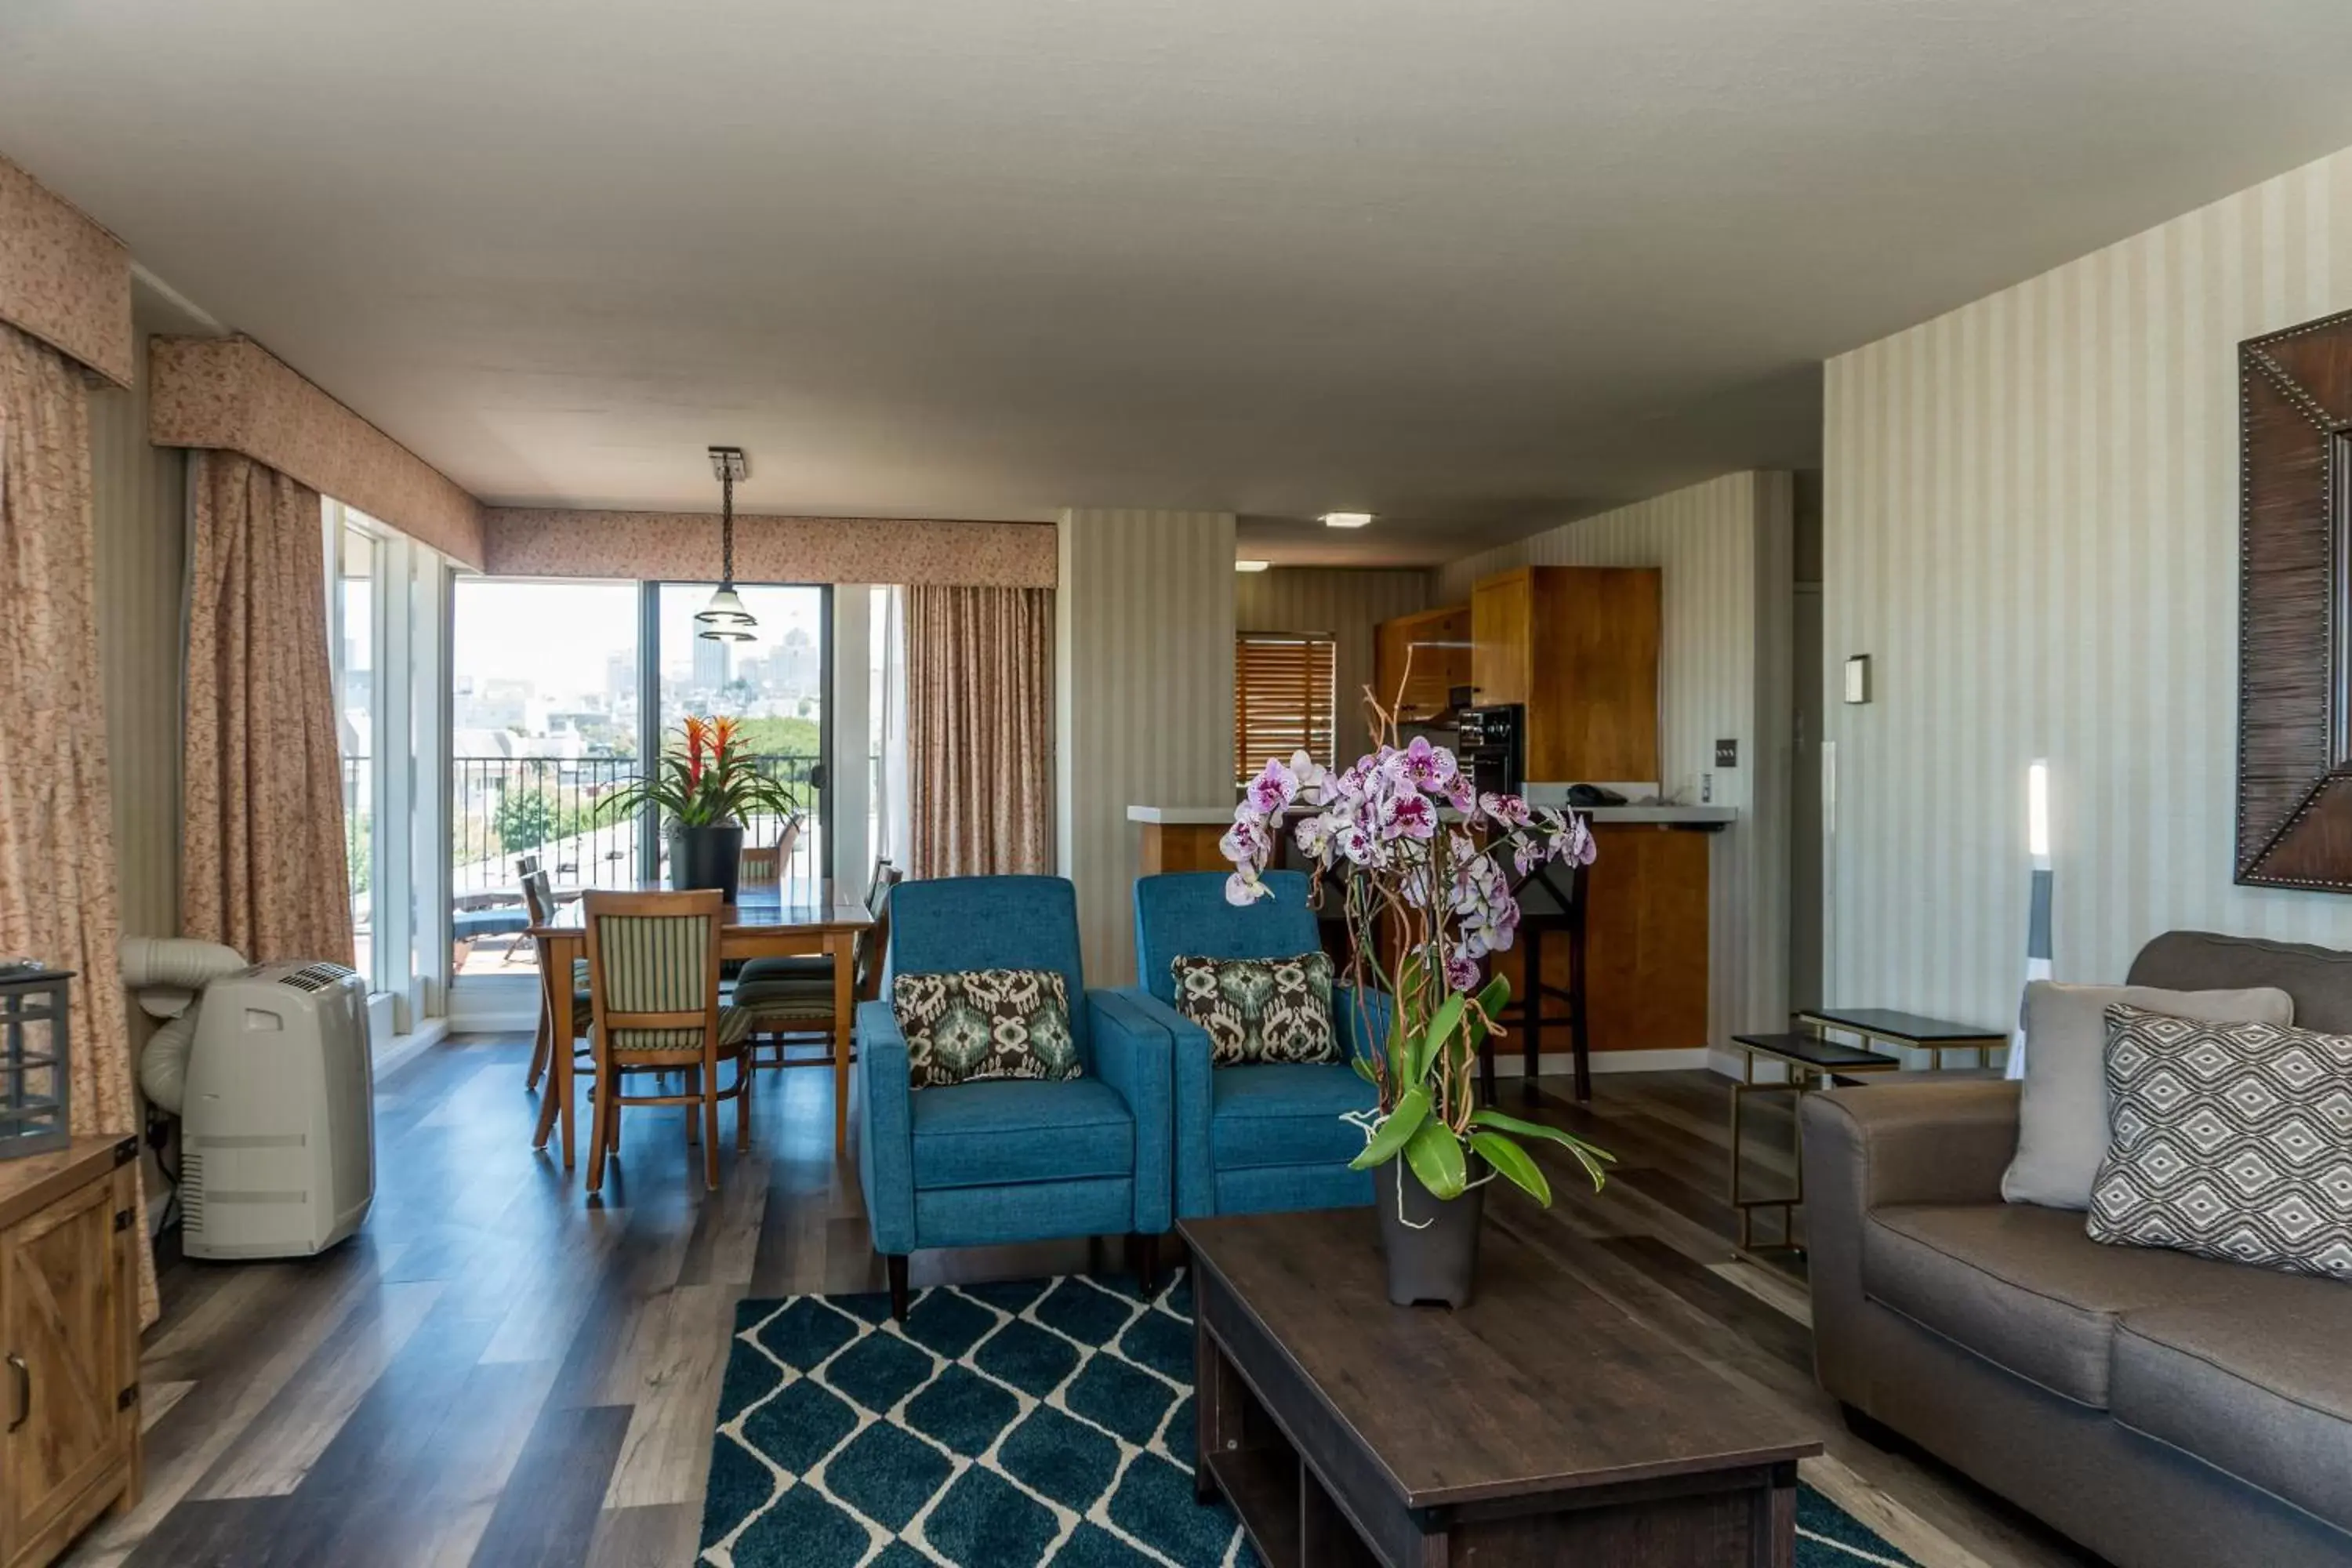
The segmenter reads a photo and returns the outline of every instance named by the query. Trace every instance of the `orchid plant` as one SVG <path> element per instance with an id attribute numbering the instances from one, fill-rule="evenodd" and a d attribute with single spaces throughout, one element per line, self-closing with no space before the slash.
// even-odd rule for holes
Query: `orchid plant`
<path id="1" fill-rule="evenodd" d="M 1392 721 L 1375 705 L 1382 742 L 1344 772 L 1330 773 L 1301 751 L 1288 762 L 1271 760 L 1248 786 L 1220 847 L 1235 867 L 1226 884 L 1227 901 L 1241 906 L 1272 895 L 1262 876 L 1286 826 L 1301 853 L 1318 869 L 1313 898 L 1323 900 L 1327 880 L 1339 886 L 1349 938 L 1349 982 L 1363 994 L 1375 976 L 1392 1000 L 1386 1039 L 1350 1059 L 1379 1092 L 1376 1110 L 1349 1113 L 1367 1139 L 1352 1167 L 1368 1170 L 1400 1156 L 1433 1197 L 1447 1201 L 1499 1174 L 1549 1207 L 1550 1183 L 1522 1141 L 1550 1141 L 1574 1156 L 1598 1189 L 1611 1155 L 1577 1135 L 1475 1104 L 1477 1055 L 1510 994 L 1507 977 L 1482 981 L 1483 960 L 1513 945 L 1519 912 L 1507 863 L 1520 879 L 1546 862 L 1589 865 L 1598 851 L 1588 825 L 1573 812 L 1531 809 L 1521 796 L 1478 792 L 1451 752 L 1419 737 L 1399 747 Z"/>

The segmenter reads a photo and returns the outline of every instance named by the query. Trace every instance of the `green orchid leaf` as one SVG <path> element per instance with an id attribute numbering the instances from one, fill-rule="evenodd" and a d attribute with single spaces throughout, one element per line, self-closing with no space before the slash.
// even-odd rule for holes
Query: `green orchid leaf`
<path id="1" fill-rule="evenodd" d="M 1500 1174 L 1530 1194 L 1542 1207 L 1550 1207 L 1551 1194 L 1549 1181 L 1539 1165 L 1515 1142 L 1503 1133 L 1481 1131 L 1472 1133 L 1469 1146 Z"/>
<path id="2" fill-rule="evenodd" d="M 1497 974 L 1491 979 L 1476 996 L 1478 1011 L 1471 1014 L 1466 1030 L 1469 1050 L 1476 1052 L 1488 1037 L 1494 1021 L 1498 1018 L 1502 1007 L 1507 1005 L 1510 994 L 1508 977 Z"/>
<path id="3" fill-rule="evenodd" d="M 1437 1059 L 1444 1044 L 1459 1030 L 1466 1005 L 1466 999 L 1458 994 L 1448 996 L 1437 1010 L 1424 1036 L 1415 1047 L 1409 1081 L 1419 1082 L 1427 1076 L 1432 1062 Z"/>
<path id="4" fill-rule="evenodd" d="M 1466 1185 L 1467 1173 L 1462 1144 L 1454 1131 L 1442 1121 L 1424 1121 L 1405 1146 L 1405 1159 L 1425 1188 L 1436 1198 L 1449 1201 L 1461 1195 Z"/>
<path id="5" fill-rule="evenodd" d="M 1369 1170 L 1395 1157 L 1423 1125 L 1431 1107 L 1431 1098 L 1426 1088 L 1416 1085 L 1404 1093 L 1395 1109 L 1381 1122 L 1362 1152 L 1350 1162 L 1350 1169 Z"/>
<path id="6" fill-rule="evenodd" d="M 1614 1163 L 1615 1155 L 1565 1130 L 1519 1119 L 1484 1107 L 1472 1114 L 1472 1125 L 1518 1136 L 1546 1140 L 1566 1149 L 1586 1172 L 1597 1192 L 1605 1181 L 1605 1164 Z"/>

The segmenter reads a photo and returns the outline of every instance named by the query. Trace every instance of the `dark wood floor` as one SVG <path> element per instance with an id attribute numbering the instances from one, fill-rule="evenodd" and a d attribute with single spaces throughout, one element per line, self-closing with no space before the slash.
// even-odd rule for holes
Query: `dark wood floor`
<path id="1" fill-rule="evenodd" d="M 528 1145 L 536 1101 L 521 1089 L 527 1042 L 474 1036 L 440 1043 L 385 1074 L 379 1089 L 379 1198 L 362 1234 L 324 1258 L 296 1264 L 166 1266 L 164 1320 L 151 1335 L 142 1374 L 147 1429 L 146 1499 L 131 1514 L 102 1522 L 67 1561 L 79 1565 L 523 1565 L 671 1568 L 693 1560 L 711 1424 L 735 1302 L 743 1296 L 881 1288 L 851 1167 L 833 1157 L 829 1074 L 798 1069 L 764 1078 L 749 1153 L 733 1154 L 730 1110 L 723 1190 L 707 1196 L 690 1168 L 678 1113 L 638 1112 L 601 1204 Z M 1565 1200 L 1549 1215 L 1505 1191 L 1494 1211 L 1745 1387 L 1808 1415 L 1830 1447 L 1806 1478 L 1928 1564 L 2074 1564 L 2080 1561 L 2046 1532 L 1967 1483 L 1851 1438 L 1811 1383 L 1802 1279 L 1734 1258 L 1722 1170 L 1727 1087 L 1702 1072 L 1600 1077 L 1590 1111 L 1545 1079 L 1542 1114 L 1591 1131 L 1621 1156 L 1611 1189 L 1597 1197 L 1556 1176 Z M 1079 1242 L 917 1258 L 915 1283 L 1116 1267 L 1121 1260 Z M 1766 1150 L 1751 1174 L 1759 1182 L 1786 1177 L 1788 1159 Z M 1787 1121 L 1760 1117 L 1760 1144 L 1785 1146 Z"/>

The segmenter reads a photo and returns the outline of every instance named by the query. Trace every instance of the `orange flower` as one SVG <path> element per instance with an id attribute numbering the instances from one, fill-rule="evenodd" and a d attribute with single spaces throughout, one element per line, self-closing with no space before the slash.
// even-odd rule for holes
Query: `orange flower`
<path id="1" fill-rule="evenodd" d="M 698 784 L 704 770 L 704 752 L 709 737 L 706 721 L 700 717 L 689 715 L 684 721 L 689 783 Z"/>

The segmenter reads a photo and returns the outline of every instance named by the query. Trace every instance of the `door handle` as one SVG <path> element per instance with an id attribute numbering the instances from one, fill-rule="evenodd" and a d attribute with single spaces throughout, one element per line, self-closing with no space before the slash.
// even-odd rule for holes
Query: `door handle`
<path id="1" fill-rule="evenodd" d="M 6 1433 L 13 1434 L 25 1426 L 30 1415 L 32 1391 L 32 1382 L 26 1363 L 14 1352 L 5 1356 L 5 1363 L 15 1376 L 16 1397 L 16 1412 L 6 1428 Z"/>

